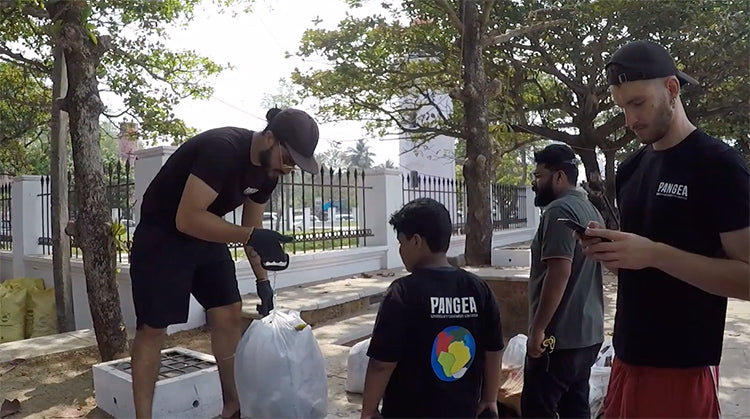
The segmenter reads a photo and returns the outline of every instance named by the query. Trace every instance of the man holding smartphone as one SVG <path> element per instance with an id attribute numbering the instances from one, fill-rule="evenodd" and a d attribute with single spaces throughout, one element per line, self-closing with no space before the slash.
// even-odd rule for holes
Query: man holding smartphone
<path id="1" fill-rule="evenodd" d="M 589 381 L 590 371 L 603 341 L 603 302 L 601 264 L 584 256 L 569 227 L 557 218 L 566 218 L 584 225 L 591 221 L 603 223 L 601 215 L 582 192 L 576 189 L 578 170 L 574 152 L 567 145 L 553 144 L 535 154 L 536 165 L 532 187 L 536 195 L 535 205 L 544 208 L 539 227 L 531 245 L 532 260 L 529 287 L 529 334 L 524 372 L 524 386 L 521 399 L 521 408 L 523 417 L 590 417 L 589 398 Z"/>
<path id="2" fill-rule="evenodd" d="M 680 96 L 681 86 L 699 82 L 677 69 L 668 51 L 656 43 L 641 40 L 626 44 L 613 54 L 605 69 L 613 100 L 624 112 L 626 123 L 644 145 L 619 165 L 616 179 L 617 200 L 621 215 L 621 231 L 603 229 L 600 225 L 590 224 L 585 236 L 580 237 L 587 256 L 618 272 L 618 293 L 613 342 L 616 354 L 605 405 L 605 417 L 718 417 L 720 413 L 718 397 L 718 366 L 720 362 L 728 297 L 750 299 L 750 227 L 750 176 L 746 163 L 732 147 L 703 133 L 688 120 Z M 611 240 L 607 244 L 594 236 Z"/>

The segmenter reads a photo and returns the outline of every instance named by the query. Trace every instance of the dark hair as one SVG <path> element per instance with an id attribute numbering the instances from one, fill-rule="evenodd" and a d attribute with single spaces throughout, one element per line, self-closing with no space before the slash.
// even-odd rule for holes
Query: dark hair
<path id="1" fill-rule="evenodd" d="M 552 171 L 562 171 L 566 174 L 568 181 L 571 185 L 576 185 L 578 176 L 578 162 L 575 154 L 571 148 L 566 145 L 560 144 L 552 144 L 539 151 L 534 154 L 535 163 L 545 165 L 546 168 Z"/>
<path id="2" fill-rule="evenodd" d="M 268 110 L 265 117 L 268 124 L 264 130 L 262 131 L 265 132 L 270 130 L 270 126 L 272 121 L 282 110 L 274 107 Z"/>
<path id="3" fill-rule="evenodd" d="M 430 249 L 433 253 L 446 252 L 449 248 L 452 231 L 452 224 L 450 216 L 444 205 L 434 199 L 426 198 L 418 198 L 406 204 L 398 211 L 392 215 L 389 222 L 397 233 L 403 234 L 409 238 L 418 233 L 427 243 Z"/>

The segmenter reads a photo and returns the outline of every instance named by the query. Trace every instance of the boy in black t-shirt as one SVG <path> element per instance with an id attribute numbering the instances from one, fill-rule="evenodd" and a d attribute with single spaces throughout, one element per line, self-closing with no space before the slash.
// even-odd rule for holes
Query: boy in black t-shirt
<path id="1" fill-rule="evenodd" d="M 411 275 L 395 280 L 388 289 L 377 316 L 368 353 L 370 359 L 366 374 L 362 413 L 362 418 L 378 417 L 378 403 L 383 399 L 382 416 L 390 417 L 475 417 L 480 413 L 497 415 L 497 395 L 503 345 L 498 306 L 493 293 L 485 283 L 475 275 L 451 266 L 446 257 L 452 230 L 451 219 L 445 207 L 433 199 L 421 198 L 408 203 L 389 219 L 398 235 L 401 259 Z"/>

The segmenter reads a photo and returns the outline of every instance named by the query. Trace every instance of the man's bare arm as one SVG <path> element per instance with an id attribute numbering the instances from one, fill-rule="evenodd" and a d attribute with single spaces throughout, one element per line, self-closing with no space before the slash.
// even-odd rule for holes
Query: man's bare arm
<path id="1" fill-rule="evenodd" d="M 247 198 L 243 205 L 242 218 L 242 225 L 247 227 L 262 228 L 262 219 L 266 204 L 259 204 Z M 267 271 L 261 266 L 261 259 L 257 252 L 250 246 L 244 246 L 245 253 L 247 257 L 256 278 L 256 281 L 260 281 L 268 279 Z"/>
<path id="2" fill-rule="evenodd" d="M 247 226 L 237 226 L 206 210 L 219 194 L 198 177 L 191 174 L 187 179 L 177 211 L 175 219 L 176 228 L 183 233 L 202 240 L 221 243 L 245 243 L 248 239 L 253 230 Z"/>
<path id="3" fill-rule="evenodd" d="M 713 294 L 746 300 L 750 300 L 750 266 L 748 262 L 750 254 L 750 227 L 743 229 L 720 234 L 722 245 L 727 259 L 711 258 L 686 252 L 661 243 L 657 242 L 654 267 L 703 290 Z"/>

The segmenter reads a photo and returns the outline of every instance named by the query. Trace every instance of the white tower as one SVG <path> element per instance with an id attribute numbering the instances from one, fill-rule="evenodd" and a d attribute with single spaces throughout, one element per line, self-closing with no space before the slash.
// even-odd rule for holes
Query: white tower
<path id="1" fill-rule="evenodd" d="M 401 169 L 405 175 L 412 175 L 415 171 L 420 176 L 438 177 L 447 179 L 455 180 L 455 138 L 442 135 L 436 137 L 416 148 L 410 136 L 406 134 L 399 142 L 399 149 L 400 155 L 399 162 Z M 430 105 L 423 105 L 415 116 L 417 124 L 424 125 L 431 120 L 439 118 L 438 111 L 448 118 L 453 112 L 452 101 L 448 94 L 433 95 L 433 101 L 437 107 Z"/>

